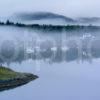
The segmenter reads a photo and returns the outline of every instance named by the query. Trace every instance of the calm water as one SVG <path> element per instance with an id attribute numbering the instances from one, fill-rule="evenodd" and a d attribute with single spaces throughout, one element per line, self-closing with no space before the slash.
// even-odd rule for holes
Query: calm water
<path id="1" fill-rule="evenodd" d="M 24 54 L 23 56 L 18 55 L 20 56 L 17 57 L 20 58 L 15 60 L 16 56 L 12 57 L 10 60 L 6 59 L 5 59 L 4 55 L 0 56 L 2 58 L 1 61 L 5 66 L 8 66 L 13 69 L 17 71 L 23 72 L 27 72 L 35 74 L 39 76 L 40 77 L 36 80 L 31 82 L 23 86 L 14 89 L 1 92 L 0 93 L 0 100 L 9 100 L 7 99 L 16 100 L 68 100 L 100 100 L 100 65 L 99 67 L 100 61 L 100 44 L 99 46 L 100 39 L 98 33 L 96 34 L 90 33 L 86 33 L 76 32 L 73 36 L 71 32 L 55 33 L 46 33 L 34 31 L 30 29 L 23 29 L 8 27 L 0 27 L 0 37 L 2 37 L 1 42 L 2 43 L 6 43 L 8 40 L 13 41 L 17 40 L 17 42 L 23 50 Z M 5 46 L 1 44 L 0 51 L 4 50 L 6 45 Z M 14 49 L 16 52 L 20 52 L 18 46 L 18 48 Z M 7 55 L 7 57 L 11 56 L 12 55 Z M 13 42 L 9 42 L 8 44 L 10 44 Z M 7 52 L 12 49 L 7 49 L 8 50 Z M 6 64 L 8 63 L 9 65 Z"/>

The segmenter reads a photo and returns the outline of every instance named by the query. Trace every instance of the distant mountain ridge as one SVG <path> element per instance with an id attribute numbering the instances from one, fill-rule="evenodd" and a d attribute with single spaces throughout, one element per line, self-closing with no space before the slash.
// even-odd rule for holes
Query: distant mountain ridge
<path id="1" fill-rule="evenodd" d="M 67 17 L 63 15 L 53 13 L 49 12 L 36 12 L 34 13 L 21 13 L 16 15 L 17 18 L 23 20 L 40 20 L 53 19 L 60 19 L 66 22 L 76 22 L 74 19 Z"/>
<path id="2" fill-rule="evenodd" d="M 78 18 L 72 19 L 74 18 L 67 17 L 63 15 L 58 14 L 50 12 L 36 12 L 32 13 L 19 13 L 15 14 L 12 18 L 14 20 L 10 20 L 13 21 L 24 22 L 22 23 L 27 22 L 27 24 L 52 24 L 52 25 L 56 23 L 57 25 L 61 25 L 60 24 L 62 25 L 71 24 L 84 24 L 82 25 L 87 24 L 95 24 L 96 26 L 96 22 L 98 25 L 100 22 L 100 18 L 98 17 L 84 17 Z"/>
<path id="3" fill-rule="evenodd" d="M 80 22 L 87 23 L 95 23 L 98 22 L 96 23 L 100 22 L 100 18 L 98 17 L 81 17 L 83 18 L 78 18 L 79 23 Z"/>

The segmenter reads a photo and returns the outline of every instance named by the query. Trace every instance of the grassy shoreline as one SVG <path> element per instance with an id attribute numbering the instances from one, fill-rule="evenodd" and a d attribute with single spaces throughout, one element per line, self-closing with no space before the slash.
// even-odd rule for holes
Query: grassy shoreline
<path id="1" fill-rule="evenodd" d="M 38 78 L 38 76 L 28 73 L 24 73 L 16 72 L 8 68 L 4 67 L 0 67 L 0 91 L 11 89 L 25 84 Z"/>

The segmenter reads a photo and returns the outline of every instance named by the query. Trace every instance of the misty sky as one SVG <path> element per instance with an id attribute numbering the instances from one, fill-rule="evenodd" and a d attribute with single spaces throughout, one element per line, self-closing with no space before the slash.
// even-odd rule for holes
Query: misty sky
<path id="1" fill-rule="evenodd" d="M 4 16 L 11 15 L 14 13 L 23 12 L 29 12 L 44 11 L 54 12 L 56 13 L 65 15 L 69 17 L 88 17 L 86 16 L 95 17 L 100 17 L 99 8 L 100 10 L 100 0 L 0 0 L 0 16 Z"/>

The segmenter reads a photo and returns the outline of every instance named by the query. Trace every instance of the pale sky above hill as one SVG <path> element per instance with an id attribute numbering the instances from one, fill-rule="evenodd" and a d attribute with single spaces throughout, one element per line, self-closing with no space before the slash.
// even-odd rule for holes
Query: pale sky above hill
<path id="1" fill-rule="evenodd" d="M 88 17 L 86 16 L 93 17 L 100 17 L 100 12 L 99 14 L 100 10 L 99 12 L 100 8 L 100 0 L 0 0 L 0 16 L 6 16 L 14 14 L 12 13 L 25 12 L 30 12 L 43 11 L 52 12 L 65 15 L 69 17 Z"/>

